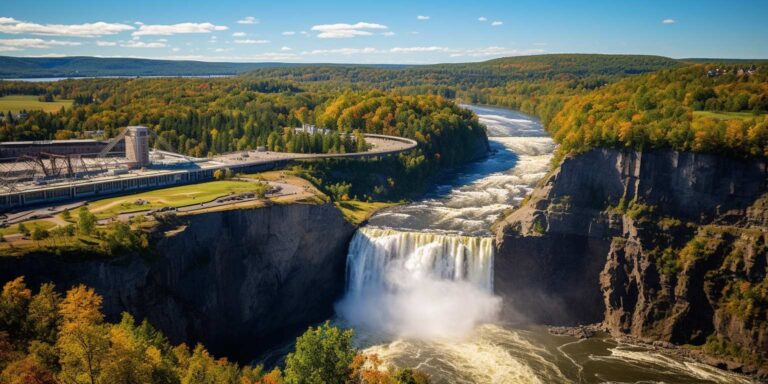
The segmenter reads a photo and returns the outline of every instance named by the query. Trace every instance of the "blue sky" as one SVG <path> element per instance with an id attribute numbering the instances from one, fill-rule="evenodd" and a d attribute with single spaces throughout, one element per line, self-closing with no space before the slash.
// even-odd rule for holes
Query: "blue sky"
<path id="1" fill-rule="evenodd" d="M 2 0 L 0 11 L 0 55 L 21 56 L 67 56 L 76 55 L 257 62 L 262 61 L 368 63 L 427 63 L 480 61 L 498 57 L 544 53 L 614 53 L 655 54 L 678 58 L 694 57 L 768 58 L 768 0 L 735 2 L 671 0 L 599 1 L 421 1 L 417 0 L 343 1 L 298 1 L 284 0 L 262 1 L 225 0 L 198 2 L 189 0 L 79 1 Z"/>

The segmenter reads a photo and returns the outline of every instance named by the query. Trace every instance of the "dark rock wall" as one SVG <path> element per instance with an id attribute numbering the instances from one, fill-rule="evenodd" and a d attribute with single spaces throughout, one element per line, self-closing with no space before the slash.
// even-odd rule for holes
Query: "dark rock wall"
<path id="1" fill-rule="evenodd" d="M 346 253 L 354 229 L 332 205 L 277 205 L 266 208 L 209 213 L 181 218 L 187 224 L 184 229 L 160 241 L 155 256 L 126 255 L 111 259 L 79 258 L 75 255 L 33 255 L 18 259 L 0 258 L 0 278 L 3 282 L 24 274 L 29 285 L 34 286 L 41 282 L 54 281 L 61 290 L 80 283 L 94 287 L 104 298 L 104 309 L 110 319 L 117 319 L 121 311 L 128 311 L 139 319 L 146 318 L 175 342 L 202 342 L 215 354 L 246 361 L 273 344 L 304 330 L 308 325 L 326 318 L 333 313 L 333 303 L 344 290 Z"/>
<path id="2" fill-rule="evenodd" d="M 598 149 L 567 159 L 535 190 L 527 203 L 498 224 L 494 288 L 505 298 L 506 313 L 530 320 L 558 325 L 601 322 L 614 333 L 681 344 L 703 345 L 713 338 L 723 341 L 744 356 L 761 356 L 768 353 L 768 307 L 765 302 L 768 248 L 768 177 L 765 159 L 743 160 L 665 150 L 643 152 Z"/>

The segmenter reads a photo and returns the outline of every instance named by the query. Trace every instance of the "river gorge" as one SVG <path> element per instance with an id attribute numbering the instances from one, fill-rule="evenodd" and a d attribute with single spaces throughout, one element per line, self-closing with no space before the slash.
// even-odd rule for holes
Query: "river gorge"
<path id="1" fill-rule="evenodd" d="M 103 310 L 109 321 L 118 321 L 123 310 L 151 322 L 173 342 L 202 343 L 214 354 L 242 362 L 279 363 L 292 347 L 292 340 L 309 326 L 330 318 L 337 325 L 355 329 L 357 346 L 391 364 L 423 370 L 437 383 L 514 383 L 693 382 L 730 383 L 751 382 L 749 378 L 624 338 L 626 334 L 653 343 L 702 345 L 707 334 L 724 335 L 759 354 L 766 342 L 765 324 L 730 316 L 724 299 L 715 292 L 722 282 L 706 282 L 728 273 L 707 273 L 717 268 L 757 276 L 765 265 L 757 230 L 765 231 L 768 215 L 757 197 L 763 194 L 766 167 L 762 160 L 743 161 L 708 155 L 665 150 L 647 153 L 601 149 L 566 159 L 556 171 L 549 168 L 555 145 L 537 120 L 511 110 L 467 105 L 488 128 L 490 155 L 444 174 L 421 199 L 378 212 L 360 229 L 349 223 L 333 204 L 277 204 L 259 208 L 237 209 L 184 216 L 172 231 L 159 233 L 152 254 L 127 253 L 113 256 L 44 252 L 0 259 L 0 280 L 9 281 L 23 274 L 30 285 L 53 282 L 64 290 L 83 282 L 104 297 Z M 686 242 L 696 226 L 713 222 L 729 226 L 738 236 L 724 237 L 706 265 L 694 264 L 672 279 L 657 272 L 643 245 L 663 231 L 611 209 L 622 197 L 635 195 L 659 207 L 661 211 L 687 221 Z M 571 325 L 601 323 L 604 331 L 586 339 L 550 334 L 547 325 Z M 718 366 L 755 374 L 758 368 L 715 361 Z M 733 248 L 743 260 L 731 266 Z"/>
<path id="2" fill-rule="evenodd" d="M 346 293 L 336 305 L 336 323 L 355 328 L 359 344 L 388 363 L 418 368 L 430 374 L 435 382 L 465 383 L 672 382 L 707 382 L 722 383 L 751 382 L 746 378 L 703 364 L 672 357 L 649 348 L 620 341 L 606 334 L 586 339 L 548 334 L 545 326 L 527 318 L 525 308 L 517 308 L 494 288 L 494 271 L 496 247 L 490 227 L 504 210 L 517 206 L 548 171 L 554 144 L 537 120 L 511 110 L 468 105 L 488 128 L 491 154 L 483 160 L 465 166 L 442 179 L 430 194 L 420 200 L 380 212 L 354 234 L 347 256 Z M 539 305 L 552 308 L 544 296 Z M 526 304 L 538 305 L 535 297 Z"/>

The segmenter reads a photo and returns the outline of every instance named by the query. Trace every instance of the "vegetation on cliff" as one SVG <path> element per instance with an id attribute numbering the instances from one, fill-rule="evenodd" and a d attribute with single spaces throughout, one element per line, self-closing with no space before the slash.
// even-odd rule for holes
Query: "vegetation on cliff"
<path id="1" fill-rule="evenodd" d="M 768 355 L 766 349 L 768 326 L 768 277 L 766 273 L 766 256 L 768 252 L 768 237 L 763 226 L 755 226 L 744 223 L 699 222 L 667 216 L 652 206 L 633 201 L 622 213 L 631 219 L 637 228 L 637 236 L 634 240 L 646 256 L 637 272 L 642 276 L 643 303 L 634 307 L 628 306 L 622 309 L 635 315 L 634 320 L 624 319 L 623 331 L 682 344 L 700 346 L 708 353 L 738 363 L 729 365 L 746 372 L 768 371 Z M 636 245 L 626 243 L 624 238 L 615 238 L 613 248 L 624 250 L 628 257 L 635 257 L 632 250 Z M 606 277 L 619 273 L 606 266 Z M 757 216 L 753 210 L 746 220 L 754 220 Z M 622 307 L 611 300 L 612 310 Z M 615 293 L 620 287 L 603 287 Z M 630 302 L 635 298 L 624 298 Z"/>
<path id="2" fill-rule="evenodd" d="M 284 372 L 277 367 L 268 372 L 261 366 L 241 366 L 224 358 L 214 358 L 200 343 L 193 348 L 184 344 L 173 345 L 157 330 L 145 321 L 138 323 L 129 314 L 124 313 L 120 322 L 113 324 L 106 321 L 101 311 L 102 299 L 94 290 L 83 285 L 75 286 L 62 296 L 53 284 L 43 284 L 35 295 L 25 284 L 22 276 L 5 284 L 0 295 L 0 382 L 11 384 L 36 383 L 40 384 L 69 383 L 97 384 L 106 383 L 253 384 L 385 383 L 398 384 L 429 383 L 425 375 L 406 369 L 398 370 L 382 368 L 375 356 L 362 354 L 351 345 L 352 331 L 339 329 L 327 323 L 309 330 L 297 340 L 295 351 L 288 356 Z"/>
<path id="3" fill-rule="evenodd" d="M 616 83 L 569 100 L 550 122 L 548 129 L 559 144 L 560 154 L 581 153 L 596 147 L 644 149 L 671 148 L 676 150 L 713 153 L 739 157 L 768 156 L 768 66 L 733 65 L 729 66 L 696 65 L 624 79 Z"/>

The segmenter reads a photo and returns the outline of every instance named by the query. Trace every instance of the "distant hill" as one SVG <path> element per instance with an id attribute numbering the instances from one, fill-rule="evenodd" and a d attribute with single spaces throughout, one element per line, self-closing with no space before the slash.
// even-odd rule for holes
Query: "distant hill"
<path id="1" fill-rule="evenodd" d="M 768 59 L 738 59 L 716 58 L 686 58 L 684 59 L 678 59 L 682 62 L 690 63 L 695 64 L 751 64 L 764 63 L 768 62 Z"/>
<path id="2" fill-rule="evenodd" d="M 330 66 L 318 65 L 261 67 L 245 75 L 257 78 L 272 78 L 306 82 L 325 82 L 329 81 L 368 84 L 381 88 L 387 88 L 430 85 L 452 87 L 461 86 L 494 87 L 503 86 L 511 81 L 524 80 L 569 80 L 593 77 L 614 78 L 683 66 L 684 64 L 674 59 L 659 56 L 637 55 L 567 54 L 550 54 L 546 55 L 519 56 L 495 59 L 481 62 L 404 66 L 395 70 L 357 66 L 344 65 Z"/>
<path id="3" fill-rule="evenodd" d="M 35 58 L 0 56 L 0 79 L 5 78 L 77 77 L 108 76 L 194 76 L 217 75 L 235 75 L 261 68 L 276 67 L 304 66 L 308 64 L 277 63 L 239 63 L 215 62 L 162 60 L 127 58 L 66 57 L 56 58 Z M 380 65 L 375 67 L 387 68 L 400 67 L 396 65 Z"/>

